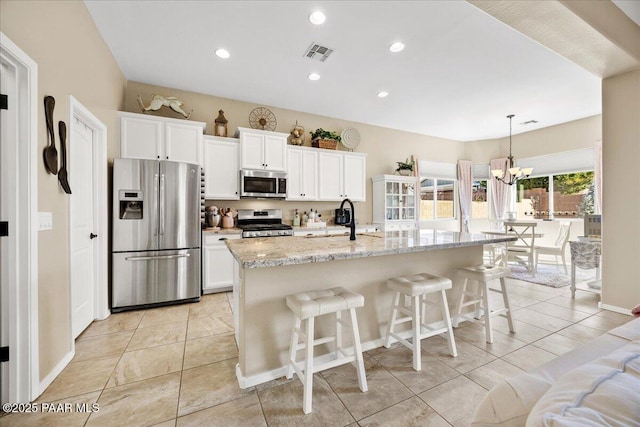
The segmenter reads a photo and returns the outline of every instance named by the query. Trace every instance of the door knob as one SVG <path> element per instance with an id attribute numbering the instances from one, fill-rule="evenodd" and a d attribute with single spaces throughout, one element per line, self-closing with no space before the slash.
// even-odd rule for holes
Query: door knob
<path id="1" fill-rule="evenodd" d="M 94 239 L 94 238 L 98 237 L 98 235 L 93 233 L 90 233 L 90 239 Z"/>

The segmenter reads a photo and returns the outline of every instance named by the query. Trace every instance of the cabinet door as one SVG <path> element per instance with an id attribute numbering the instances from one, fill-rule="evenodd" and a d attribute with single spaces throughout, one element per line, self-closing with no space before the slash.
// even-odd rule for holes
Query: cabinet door
<path id="1" fill-rule="evenodd" d="M 202 145 L 203 131 L 201 127 L 188 124 L 165 123 L 165 160 L 184 162 L 202 165 L 201 149 Z"/>
<path id="2" fill-rule="evenodd" d="M 339 153 L 322 152 L 318 154 L 318 165 L 319 171 L 318 176 L 319 200 L 333 201 L 342 200 L 344 195 L 343 188 L 343 155 Z"/>
<path id="3" fill-rule="evenodd" d="M 318 200 L 318 154 L 313 151 L 290 148 L 287 151 L 287 162 L 288 174 L 287 187 L 288 191 L 287 196 L 287 200 Z"/>
<path id="4" fill-rule="evenodd" d="M 228 235 L 224 236 L 216 235 L 211 236 L 205 236 L 205 243 L 203 246 L 203 293 L 210 293 L 222 290 L 234 286 L 235 270 L 235 260 L 228 249 L 225 242 L 226 239 L 236 239 L 241 237 L 238 235 Z"/>
<path id="5" fill-rule="evenodd" d="M 264 169 L 264 160 L 263 152 L 264 138 L 262 135 L 247 133 L 241 133 L 240 137 L 241 143 L 241 169 Z"/>
<path id="6" fill-rule="evenodd" d="M 204 144 L 204 163 L 205 185 L 205 199 L 230 200 L 239 200 L 239 177 L 238 162 L 239 144 L 233 142 L 205 139 Z"/>
<path id="7" fill-rule="evenodd" d="M 304 200 L 303 179 L 303 158 L 304 154 L 303 150 L 291 149 L 291 148 L 287 150 L 287 200 Z"/>
<path id="8" fill-rule="evenodd" d="M 343 197 L 346 197 L 353 201 L 366 201 L 366 183 L 365 179 L 366 173 L 366 157 L 360 156 L 345 154 L 344 157 L 344 192 Z"/>
<path id="9" fill-rule="evenodd" d="M 318 153 L 316 152 L 304 150 L 302 154 L 302 168 L 300 173 L 302 178 L 302 191 L 305 200 L 318 200 Z"/>
<path id="10" fill-rule="evenodd" d="M 286 138 L 278 135 L 264 135 L 264 144 L 263 149 L 265 168 L 266 170 L 279 171 L 286 171 L 286 147 L 287 143 Z"/>
<path id="11" fill-rule="evenodd" d="M 156 120 L 142 118 L 124 117 L 120 117 L 120 158 L 150 159 L 154 160 L 164 158 L 163 142 L 164 138 L 164 123 Z"/>

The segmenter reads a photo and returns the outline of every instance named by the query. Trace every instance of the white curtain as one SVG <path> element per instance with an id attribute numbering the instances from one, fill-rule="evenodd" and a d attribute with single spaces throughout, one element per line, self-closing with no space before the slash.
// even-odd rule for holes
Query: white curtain
<path id="1" fill-rule="evenodd" d="M 490 199 L 492 202 L 490 206 L 490 219 L 496 220 L 504 218 L 506 209 L 506 205 L 509 186 L 498 180 L 492 177 L 491 177 L 489 186 L 491 193 Z M 490 162 L 490 169 L 493 170 L 497 169 L 505 171 L 505 177 L 509 177 L 508 170 L 508 158 L 501 158 L 499 159 L 492 159 Z"/>
<path id="2" fill-rule="evenodd" d="M 594 177 L 595 193 L 594 208 L 595 214 L 602 214 L 602 141 L 597 141 L 595 146 Z"/>
<path id="3" fill-rule="evenodd" d="M 472 175 L 472 162 L 465 160 L 459 160 L 457 166 L 458 190 L 461 213 L 460 230 L 463 232 L 469 232 L 469 223 L 471 215 L 472 195 L 473 176 Z"/>

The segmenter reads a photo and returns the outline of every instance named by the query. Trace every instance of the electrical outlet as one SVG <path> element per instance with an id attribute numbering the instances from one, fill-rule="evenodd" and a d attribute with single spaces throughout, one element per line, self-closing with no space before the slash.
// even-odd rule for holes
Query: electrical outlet
<path id="1" fill-rule="evenodd" d="M 39 212 L 39 231 L 52 230 L 53 226 L 52 212 Z"/>

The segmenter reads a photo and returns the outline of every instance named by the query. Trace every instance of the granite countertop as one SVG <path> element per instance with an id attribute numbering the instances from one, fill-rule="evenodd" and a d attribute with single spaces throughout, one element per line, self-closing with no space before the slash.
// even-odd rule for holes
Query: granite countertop
<path id="1" fill-rule="evenodd" d="M 202 233 L 211 234 L 240 234 L 242 233 L 242 229 L 235 227 L 231 228 L 206 228 L 202 229 Z"/>
<path id="2" fill-rule="evenodd" d="M 336 236 L 326 235 L 317 236 L 264 238 L 230 240 L 226 242 L 229 249 L 242 268 L 248 269 L 320 262 L 335 260 L 397 254 L 498 243 L 518 240 L 514 236 L 491 236 L 479 233 L 473 234 L 448 231 L 423 230 L 413 231 L 393 231 L 358 234 L 356 241 L 350 241 L 347 236 L 340 235 Z"/>
<path id="3" fill-rule="evenodd" d="M 344 225 L 327 224 L 325 225 L 316 227 L 300 226 L 294 226 L 293 229 L 294 232 L 307 231 L 313 231 L 322 230 L 320 231 L 329 230 L 344 230 L 348 231 L 350 229 Z M 356 230 L 359 230 L 367 228 L 377 227 L 379 225 L 369 224 L 360 224 L 356 223 Z"/>

